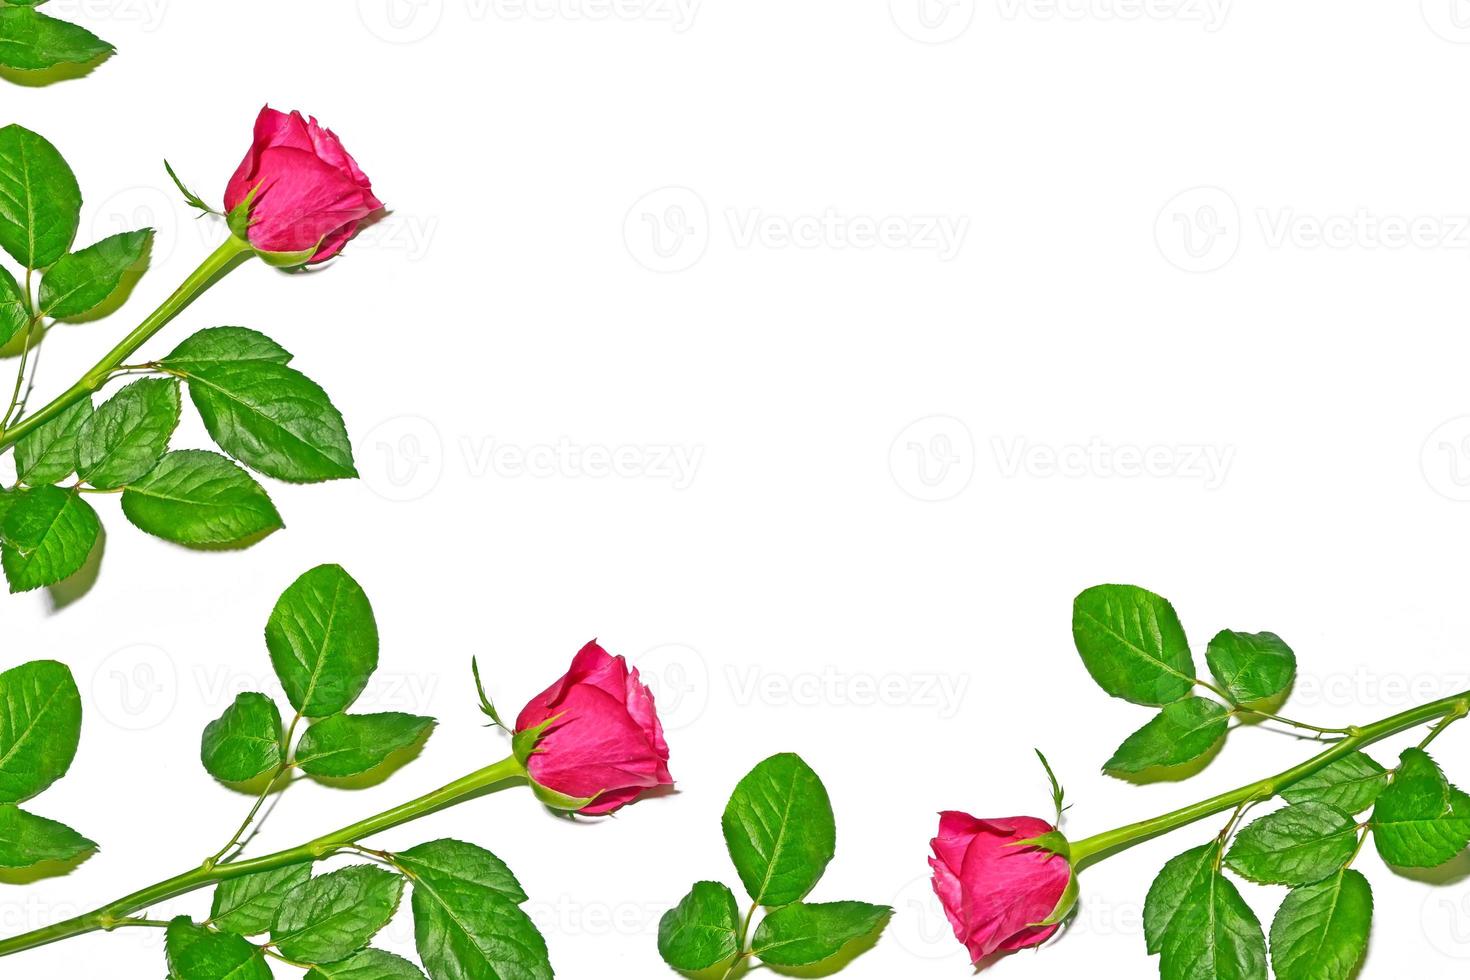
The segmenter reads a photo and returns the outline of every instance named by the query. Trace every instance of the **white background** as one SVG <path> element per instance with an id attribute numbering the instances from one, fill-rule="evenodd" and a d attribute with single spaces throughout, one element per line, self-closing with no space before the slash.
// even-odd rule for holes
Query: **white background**
<path id="1" fill-rule="evenodd" d="M 277 692 L 260 635 L 275 596 L 316 562 L 342 562 L 373 597 L 384 639 L 381 671 L 362 708 L 430 712 L 443 722 L 418 762 L 356 794 L 301 784 L 283 797 L 258 848 L 289 845 L 431 788 L 505 753 L 501 738 L 480 727 L 467 665 L 475 653 L 508 711 L 545 686 L 591 636 L 640 663 L 661 692 L 680 792 L 579 826 L 549 817 L 522 791 L 503 793 L 383 837 L 387 847 L 454 834 L 494 848 L 522 876 L 562 977 L 660 977 L 656 920 L 699 877 L 736 882 L 717 818 L 736 779 L 772 751 L 797 750 L 822 774 L 838 809 L 839 853 L 813 898 L 889 902 L 899 916 L 845 977 L 970 975 L 926 885 L 927 840 L 943 807 L 996 816 L 1048 811 L 1032 745 L 1046 749 L 1075 800 L 1068 829 L 1082 836 L 1194 800 L 1306 757 L 1311 747 L 1264 729 L 1246 730 L 1194 781 L 1136 788 L 1099 775 L 1101 762 L 1149 713 L 1107 698 L 1086 677 L 1070 643 L 1070 599 L 1098 581 L 1137 582 L 1173 599 L 1197 649 L 1220 627 L 1280 632 L 1304 665 L 1291 712 L 1328 725 L 1363 722 L 1469 685 L 1470 405 L 1467 316 L 1470 5 L 1149 0 L 864 0 L 860 2 L 509 0 L 208 3 L 54 0 L 122 49 L 87 80 L 3 92 L 5 117 L 44 133 L 69 157 L 85 192 L 82 242 L 146 222 L 159 228 L 153 267 L 120 315 L 58 332 L 48 344 L 41 393 L 58 390 L 169 290 L 218 239 L 167 186 L 160 159 L 217 200 L 263 103 L 313 112 L 340 134 L 394 211 L 326 270 L 296 278 L 247 265 L 189 310 L 150 351 L 209 324 L 247 324 L 278 338 L 333 395 L 355 436 L 362 481 L 272 489 L 289 526 L 245 554 L 192 553 L 143 536 L 102 499 L 108 541 L 96 587 L 64 609 L 44 593 L 6 600 L 4 665 L 53 656 L 73 665 L 88 711 L 73 772 L 32 805 L 104 844 L 75 874 L 0 891 L 3 931 L 31 929 L 192 865 L 223 842 L 249 802 L 210 781 L 197 761 L 199 731 L 242 688 Z M 999 962 L 994 976 L 1151 976 L 1139 925 L 1145 888 L 1163 861 L 1218 831 L 1216 819 L 1114 858 L 1087 875 L 1077 924 L 1046 951 Z M 1367 853 L 1378 911 L 1366 977 L 1458 978 L 1470 963 L 1470 883 L 1432 888 L 1389 872 Z M 158 976 L 160 936 L 138 930 L 77 940 L 5 963 L 6 977 Z M 1451 732 L 1437 750 L 1453 777 L 1470 781 L 1465 732 Z M 391 949 L 412 947 L 406 909 L 384 935 Z M 1281 893 L 1247 889 L 1267 923 Z M 158 913 L 206 909 L 202 894 Z M 597 461 L 624 446 L 620 474 Z M 179 439 L 205 445 L 192 416 Z"/>

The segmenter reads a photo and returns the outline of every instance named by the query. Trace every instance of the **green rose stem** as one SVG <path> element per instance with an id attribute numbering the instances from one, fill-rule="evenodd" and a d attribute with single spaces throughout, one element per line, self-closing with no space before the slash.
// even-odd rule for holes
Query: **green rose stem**
<path id="1" fill-rule="evenodd" d="M 180 313 L 200 294 L 231 269 L 240 257 L 253 253 L 250 244 L 231 234 L 225 242 L 203 261 L 165 301 L 80 379 L 50 403 L 33 414 L 0 431 L 0 453 L 12 446 L 24 436 L 59 415 L 76 402 L 98 391 L 137 349 Z"/>
<path id="2" fill-rule="evenodd" d="M 357 850 L 360 840 L 476 797 L 509 781 L 526 778 L 525 767 L 513 756 L 464 777 L 416 799 L 300 845 L 256 858 L 216 864 L 213 857 L 198 867 L 125 896 L 89 913 L 0 942 L 0 957 L 6 956 L 91 932 L 149 923 L 130 918 L 134 913 L 179 896 L 229 880 L 298 863 L 322 860 L 343 852 Z"/>
<path id="3" fill-rule="evenodd" d="M 1293 784 L 1317 772 L 1333 762 L 1356 751 L 1425 723 L 1438 722 L 1430 737 L 1435 736 L 1451 723 L 1470 714 L 1470 690 L 1392 716 L 1369 726 L 1346 729 L 1347 735 L 1317 756 L 1281 773 L 1160 816 L 1086 838 L 1070 844 L 1073 863 L 1077 870 L 1136 844 L 1219 813 L 1273 797 Z"/>

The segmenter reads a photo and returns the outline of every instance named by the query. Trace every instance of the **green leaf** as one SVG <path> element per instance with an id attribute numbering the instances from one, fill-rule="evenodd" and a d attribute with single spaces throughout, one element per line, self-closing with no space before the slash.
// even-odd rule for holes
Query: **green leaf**
<path id="1" fill-rule="evenodd" d="M 1179 766 L 1195 760 L 1212 750 L 1226 734 L 1230 714 L 1227 708 L 1212 700 L 1193 697 L 1166 705 L 1156 717 L 1126 739 L 1105 765 L 1104 770 L 1112 775 L 1135 774 L 1155 768 Z"/>
<path id="2" fill-rule="evenodd" d="M 167 453 L 153 470 L 129 486 L 122 495 L 122 511 L 134 525 L 146 532 L 176 543 L 194 546 L 233 545 L 284 526 L 279 515 L 263 488 L 238 466 L 219 454 L 200 450 L 180 450 Z"/>
<path id="3" fill-rule="evenodd" d="M 1242 705 L 1256 704 L 1274 697 L 1287 690 L 1296 676 L 1296 657 L 1292 650 L 1275 633 L 1265 632 L 1254 634 L 1223 630 L 1208 643 L 1206 660 L 1213 675 L 1235 704 Z"/>
<path id="4" fill-rule="evenodd" d="M 730 960 L 739 952 L 741 919 L 737 901 L 732 891 L 722 883 L 704 881 L 696 883 L 688 894 L 673 908 L 667 911 L 660 920 L 658 934 L 658 949 L 665 962 L 676 969 L 690 971 L 704 970 Z"/>
<path id="5" fill-rule="evenodd" d="M 729 853 L 749 894 L 760 906 L 777 907 L 801 900 L 816 885 L 835 852 L 835 821 L 828 795 L 818 775 L 797 755 L 783 753 L 764 760 L 739 782 L 723 814 L 722 826 Z"/>
<path id="6" fill-rule="evenodd" d="M 1357 850 L 1357 825 L 1352 817 L 1325 803 L 1307 802 L 1289 806 L 1254 821 L 1240 832 L 1226 859 L 1229 868 L 1249 880 L 1265 884 L 1304 885 L 1323 880 L 1346 866 Z"/>
<path id="7" fill-rule="evenodd" d="M 81 479 L 99 489 L 117 489 L 135 481 L 152 471 L 163 455 L 180 417 L 180 394 L 177 380 L 171 379 L 145 378 L 125 386 L 100 406 L 83 422 L 76 437 L 77 471 Z"/>
<path id="8" fill-rule="evenodd" d="M 260 361 L 282 365 L 289 363 L 294 356 L 264 334 L 243 327 L 221 326 L 201 330 L 187 338 L 158 363 L 165 368 L 186 373 L 203 370 L 223 364 Z"/>
<path id="9" fill-rule="evenodd" d="M 115 293 L 129 272 L 140 271 L 155 234 L 151 228 L 114 235 L 85 248 L 63 256 L 46 272 L 39 289 L 39 305 L 43 315 L 59 319 L 80 317 L 93 311 Z"/>
<path id="10" fill-rule="evenodd" d="M 1074 601 L 1073 630 L 1075 644 L 1089 673 L 1108 694 L 1142 705 L 1162 706 L 1187 696 L 1195 684 L 1194 666 L 1185 633 L 1172 606 L 1164 598 L 1135 586 L 1101 585 L 1082 592 Z"/>
<path id="11" fill-rule="evenodd" d="M 206 770 L 217 779 L 228 782 L 245 782 L 278 768 L 283 761 L 282 724 L 278 708 L 270 698 L 260 693 L 241 693 L 219 718 L 206 726 L 202 738 L 201 759 Z"/>
<path id="12" fill-rule="evenodd" d="M 100 533 L 100 524 L 94 510 L 78 493 L 51 486 L 44 486 L 24 491 L 8 510 L 3 527 L 3 545 L 0 549 L 0 559 L 12 594 L 55 584 L 78 571 L 85 563 Z"/>
<path id="13" fill-rule="evenodd" d="M 1267 954 L 1265 937 L 1258 919 L 1234 885 L 1211 864 L 1206 872 L 1194 878 L 1173 915 L 1162 939 L 1160 970 L 1162 980 L 1267 980 Z"/>
<path id="14" fill-rule="evenodd" d="M 1398 867 L 1423 868 L 1436 867 L 1453 859 L 1470 844 L 1470 798 L 1451 787 L 1431 757 L 1421 749 L 1411 748 L 1402 753 L 1400 766 L 1393 780 L 1379 797 L 1371 818 L 1376 847 L 1385 862 Z"/>
<path id="15" fill-rule="evenodd" d="M 764 919 L 756 931 L 752 946 L 754 953 L 767 963 L 782 966 L 800 966 L 818 962 L 834 955 L 850 942 L 870 934 L 892 914 L 892 908 L 851 901 L 818 904 L 792 904 L 776 910 Z"/>
<path id="16" fill-rule="evenodd" d="M 190 395 L 212 438 L 229 454 L 259 472 L 289 482 L 312 482 L 356 476 L 349 438 L 340 414 L 317 384 L 289 366 L 264 359 L 195 364 L 191 369 L 170 368 L 188 379 Z"/>
<path id="17" fill-rule="evenodd" d="M 260 949 L 238 935 L 214 932 L 196 925 L 185 915 L 172 920 L 166 932 L 166 950 L 170 980 L 272 980 L 272 974 Z"/>
<path id="18" fill-rule="evenodd" d="M 395 861 L 418 881 L 428 882 L 432 887 L 454 890 L 484 888 L 517 905 L 527 902 L 527 896 L 512 871 L 493 853 L 475 845 L 451 839 L 443 839 L 418 845 L 394 855 Z"/>
<path id="19" fill-rule="evenodd" d="M 0 265 L 0 346 L 4 345 L 23 330 L 31 321 L 24 289 L 9 270 Z"/>
<path id="20" fill-rule="evenodd" d="M 67 861 L 98 848 L 96 844 L 63 824 L 28 813 L 11 804 L 0 805 L 0 869 L 26 869 L 46 861 Z"/>
<path id="21" fill-rule="evenodd" d="M 0 6 L 0 67 L 29 71 L 39 71 L 65 64 L 84 64 L 114 51 L 113 46 L 80 26 L 44 15 L 28 6 Z"/>
<path id="22" fill-rule="evenodd" d="M 1282 791 L 1280 795 L 1289 802 L 1294 803 L 1313 801 L 1327 803 L 1346 813 L 1357 814 L 1371 807 L 1388 784 L 1389 776 L 1384 767 L 1362 752 L 1354 752 L 1335 761 L 1316 773 L 1297 782 Z"/>
<path id="23" fill-rule="evenodd" d="M 18 125 L 13 124 L 0 129 L 0 246 L 25 268 L 40 269 L 49 266 L 68 251 L 79 225 L 81 194 L 73 173 L 55 147 L 42 137 Z M 18 11 L 23 16 L 30 12 Z"/>
<path id="24" fill-rule="evenodd" d="M 498 890 L 473 883 L 456 875 L 422 875 L 415 872 L 412 898 L 416 943 L 421 962 L 432 980 L 551 980 L 553 975 L 544 939 L 525 912 Z"/>
<path id="25" fill-rule="evenodd" d="M 273 944 L 289 959 L 311 964 L 337 962 L 367 945 L 375 934 L 385 926 L 396 910 L 404 884 L 403 876 L 369 865 L 356 865 L 312 878 L 287 893 L 277 913 L 271 932 Z"/>
<path id="26" fill-rule="evenodd" d="M 380 950 L 366 949 L 340 962 L 315 966 L 305 974 L 305 980 L 424 980 L 424 976 L 417 966 L 405 959 Z"/>
<path id="27" fill-rule="evenodd" d="M 16 444 L 15 453 L 18 480 L 32 487 L 43 486 L 59 482 L 76 470 L 76 440 L 81 427 L 94 411 L 90 399 L 83 398 L 62 411 L 58 416 L 28 433 Z"/>
<path id="28" fill-rule="evenodd" d="M 302 738 L 296 752 L 296 761 L 305 772 L 314 776 L 344 778 L 367 772 L 384 763 L 390 755 L 415 743 L 435 725 L 434 719 L 402 713 L 392 712 L 366 715 L 332 715 L 313 724 Z"/>
<path id="29" fill-rule="evenodd" d="M 268 932 L 287 893 L 310 879 L 312 867 L 310 861 L 269 871 L 243 876 L 221 882 L 215 890 L 210 921 L 223 930 L 249 936 Z"/>
<path id="30" fill-rule="evenodd" d="M 42 660 L 30 662 L 0 673 L 0 803 L 20 803 L 36 796 L 65 774 L 73 761 L 79 743 L 82 711 L 80 696 L 70 669 L 57 661 Z"/>
<path id="31" fill-rule="evenodd" d="M 378 663 L 379 637 L 371 605 L 360 585 L 339 565 L 321 565 L 301 575 L 278 599 L 266 627 L 266 641 L 274 668 L 293 706 L 305 717 L 318 718 L 344 711 L 361 695 Z"/>
<path id="32" fill-rule="evenodd" d="M 1160 953 L 1176 916 L 1196 884 L 1213 873 L 1220 854 L 1220 845 L 1218 841 L 1186 851 L 1170 860 L 1156 877 L 1148 892 L 1144 909 L 1144 924 L 1147 950 L 1151 955 Z"/>
<path id="33" fill-rule="evenodd" d="M 1323 881 L 1293 889 L 1281 905 L 1272 924 L 1270 938 L 1271 961 L 1277 980 L 1350 980 L 1365 954 L 1370 932 L 1373 909 L 1371 886 L 1360 872 L 1346 869 Z"/>

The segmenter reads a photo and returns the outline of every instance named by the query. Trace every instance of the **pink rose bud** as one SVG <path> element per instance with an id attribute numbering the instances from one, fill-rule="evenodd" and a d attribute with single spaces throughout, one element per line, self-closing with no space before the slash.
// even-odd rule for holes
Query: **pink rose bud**
<path id="1" fill-rule="evenodd" d="M 985 820 L 960 812 L 942 812 L 938 836 L 931 841 L 934 888 L 959 941 L 967 947 L 973 964 L 998 951 L 1012 951 L 1039 945 L 1052 935 L 1060 925 L 1039 925 L 1051 917 L 1066 891 L 1072 873 L 1067 858 L 1039 846 L 1013 845 L 1049 834 L 1055 829 L 1043 820 L 1031 817 Z"/>
<path id="2" fill-rule="evenodd" d="M 373 194 L 370 181 L 333 132 L 295 111 L 285 114 L 265 106 L 256 120 L 253 144 L 228 185 L 224 198 L 227 213 L 249 199 L 249 242 L 258 250 L 271 253 L 300 253 L 315 249 L 308 261 L 318 264 L 339 252 L 356 231 L 360 222 L 384 206 Z"/>
<path id="3" fill-rule="evenodd" d="M 651 693 L 621 656 L 611 656 L 594 641 L 581 648 L 568 672 L 523 708 L 514 728 L 519 734 L 550 722 L 526 762 L 532 779 L 542 787 L 578 800 L 596 797 L 579 811 L 591 815 L 607 814 L 633 801 L 647 789 L 673 783 L 667 764 L 669 753 Z"/>

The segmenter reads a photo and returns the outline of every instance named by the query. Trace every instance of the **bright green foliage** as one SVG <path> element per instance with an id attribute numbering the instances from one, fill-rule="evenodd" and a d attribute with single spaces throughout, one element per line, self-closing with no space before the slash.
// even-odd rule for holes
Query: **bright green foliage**
<path id="1" fill-rule="evenodd" d="M 283 365 L 292 361 L 292 355 L 263 334 L 243 327 L 223 326 L 201 330 L 188 337 L 160 362 L 161 366 L 172 371 L 187 373 L 205 372 L 220 365 L 259 361 Z"/>
<path id="2" fill-rule="evenodd" d="M 52 420 L 30 432 L 15 445 L 15 458 L 18 480 L 33 488 L 59 482 L 76 470 L 77 438 L 82 426 L 93 413 L 93 406 L 90 400 L 82 399 L 65 409 Z"/>
<path id="3" fill-rule="evenodd" d="M 278 769 L 283 761 L 282 726 L 279 710 L 270 698 L 258 693 L 241 693 L 222 715 L 205 728 L 202 739 L 201 759 L 206 770 L 217 779 L 228 782 L 244 782 Z"/>
<path id="4" fill-rule="evenodd" d="M 94 411 L 81 425 L 76 438 L 76 471 L 83 481 L 102 489 L 117 489 L 140 479 L 158 464 L 179 421 L 180 395 L 177 380 L 145 378 L 126 385 Z"/>
<path id="5" fill-rule="evenodd" d="M 57 261 L 71 246 L 80 221 L 81 193 L 74 174 L 55 147 L 41 136 L 18 125 L 12 124 L 0 129 L 0 246 L 26 269 L 42 269 Z M 12 11 L 5 16 L 12 18 L 34 14 L 29 11 Z"/>
<path id="6" fill-rule="evenodd" d="M 836 954 L 848 943 L 871 934 L 893 913 L 889 907 L 849 901 L 820 904 L 797 903 L 775 910 L 762 921 L 753 938 L 752 952 L 766 963 L 782 966 L 802 966 L 818 962 Z"/>
<path id="7" fill-rule="evenodd" d="M 835 820 L 828 795 L 818 775 L 797 755 L 783 752 L 762 762 L 739 782 L 723 814 L 722 827 L 729 852 L 748 893 L 757 904 L 776 907 L 800 900 L 815 886 L 835 853 Z"/>
<path id="8" fill-rule="evenodd" d="M 118 288 L 130 272 L 140 271 L 153 239 L 153 230 L 146 229 L 114 235 L 75 252 L 62 256 L 46 273 L 39 288 L 39 304 L 42 315 L 60 319 L 75 318 L 87 315 L 103 304 Z"/>
<path id="9" fill-rule="evenodd" d="M 418 954 L 431 980 L 550 980 L 553 976 L 545 941 L 521 905 L 526 895 L 501 861 L 485 850 L 455 841 L 437 841 L 394 856 L 413 877 L 412 905 Z"/>
<path id="10" fill-rule="evenodd" d="M 1241 705 L 1255 704 L 1275 697 L 1286 691 L 1296 676 L 1296 656 L 1279 636 L 1268 632 L 1252 634 L 1225 630 L 1217 634 L 1208 645 L 1206 659 L 1212 674 L 1234 703 Z"/>
<path id="11" fill-rule="evenodd" d="M 1300 780 L 1282 791 L 1281 796 L 1291 803 L 1314 801 L 1329 804 L 1346 813 L 1357 814 L 1371 807 L 1388 784 L 1389 774 L 1381 765 L 1362 752 L 1354 752 L 1335 761 L 1312 775 Z"/>
<path id="12" fill-rule="evenodd" d="M 363 691 L 378 662 L 379 637 L 371 605 L 359 584 L 338 565 L 321 565 L 303 574 L 283 593 L 272 612 L 266 628 L 266 641 L 274 668 L 294 708 L 306 717 L 319 718 L 345 711 Z"/>
<path id="13" fill-rule="evenodd" d="M 286 894 L 277 912 L 271 931 L 272 942 L 288 959 L 308 963 L 330 963 L 343 959 L 366 946 L 391 918 L 397 907 L 404 883 L 403 876 L 369 865 L 356 865 L 309 879 Z"/>
<path id="14" fill-rule="evenodd" d="M 1435 867 L 1453 859 L 1470 844 L 1470 797 L 1450 785 L 1442 772 L 1429 755 L 1421 749 L 1411 747 L 1402 754 L 1396 776 L 1379 797 L 1371 818 L 1375 843 L 1383 861 L 1399 867 L 1422 868 Z"/>
<path id="15" fill-rule="evenodd" d="M 1206 698 L 1192 697 L 1166 705 L 1156 717 L 1127 738 L 1104 767 L 1105 772 L 1116 775 L 1131 775 L 1157 768 L 1180 766 L 1193 761 L 1210 752 L 1226 734 L 1229 718 L 1229 711 L 1217 702 Z"/>
<path id="16" fill-rule="evenodd" d="M 393 753 L 417 743 L 434 725 L 434 719 L 402 713 L 383 713 L 366 715 L 334 714 L 313 724 L 302 738 L 296 752 L 296 761 L 303 770 L 313 776 L 343 778 L 367 772 L 381 766 Z"/>
<path id="17" fill-rule="evenodd" d="M 1190 882 L 1164 931 L 1160 953 L 1160 973 L 1163 980 L 1267 980 L 1266 940 L 1259 921 L 1236 889 L 1212 864 Z"/>
<path id="18" fill-rule="evenodd" d="M 213 931 L 196 925 L 184 915 L 171 921 L 166 934 L 166 949 L 170 980 L 272 980 L 272 974 L 260 949 L 238 935 Z"/>
<path id="19" fill-rule="evenodd" d="M 7 510 L 0 536 L 0 558 L 11 593 L 27 591 L 57 583 L 79 570 L 85 563 L 100 533 L 100 524 L 94 509 L 76 493 L 50 485 L 23 491 Z"/>
<path id="20" fill-rule="evenodd" d="M 337 963 L 316 965 L 306 973 L 305 980 L 424 980 L 424 974 L 411 962 L 395 955 L 377 949 L 365 949 Z"/>
<path id="21" fill-rule="evenodd" d="M 221 929 L 247 936 L 268 932 L 286 895 L 310 879 L 312 867 L 310 863 L 303 863 L 227 880 L 218 885 L 214 895 L 210 921 Z"/>
<path id="22" fill-rule="evenodd" d="M 1281 905 L 1272 924 L 1270 936 L 1271 964 L 1278 980 L 1347 980 L 1354 976 L 1366 950 L 1371 927 L 1373 902 L 1370 884 L 1360 872 L 1346 869 L 1322 881 L 1293 889 Z"/>
<path id="23" fill-rule="evenodd" d="M 721 882 L 700 882 L 660 920 L 658 944 L 662 959 L 679 970 L 700 970 L 739 957 L 759 957 L 774 966 L 806 965 L 829 959 L 850 941 L 872 933 L 892 913 L 890 908 L 858 902 L 798 904 L 818 882 L 835 853 L 835 821 L 828 793 L 816 773 L 796 754 L 782 753 L 763 760 L 737 784 L 722 817 L 722 828 L 730 856 L 754 904 L 770 910 L 755 934 L 752 947 L 746 948 L 750 918 L 742 918 L 733 892 Z"/>
<path id="24" fill-rule="evenodd" d="M 5 345 L 25 328 L 30 321 L 30 315 L 24 290 L 20 283 L 8 269 L 0 265 L 0 346 Z"/>
<path id="25" fill-rule="evenodd" d="M 114 50 L 113 46 L 80 26 L 42 14 L 30 5 L 0 6 L 0 67 L 29 71 L 38 71 L 53 68 L 59 65 L 86 64 L 106 56 Z"/>
<path id="26" fill-rule="evenodd" d="M 1175 918 L 1198 883 L 1212 874 L 1220 858 L 1220 845 L 1216 842 L 1191 849 L 1169 861 L 1154 880 L 1147 895 L 1144 911 L 1144 924 L 1147 949 L 1151 955 L 1162 951 L 1165 937 L 1171 932 Z"/>
<path id="27" fill-rule="evenodd" d="M 193 546 L 233 546 L 282 527 L 281 517 L 265 492 L 245 471 L 221 455 L 201 450 L 180 450 L 167 453 L 154 469 L 128 487 L 122 496 L 122 512 L 141 530 L 176 543 Z"/>
<path id="28" fill-rule="evenodd" d="M 1076 647 L 1093 679 L 1110 695 L 1144 705 L 1163 706 L 1186 696 L 1195 685 L 1194 665 L 1183 628 L 1172 606 L 1163 598 L 1136 586 L 1104 585 L 1085 590 L 1074 600 L 1073 633 Z"/>
<path id="29" fill-rule="evenodd" d="M 171 367 L 187 379 L 190 395 L 212 438 L 227 453 L 261 473 L 290 482 L 312 482 L 356 476 L 351 446 L 341 415 L 316 383 L 289 366 L 270 360 L 257 359 L 195 363 L 187 369 Z"/>
<path id="30" fill-rule="evenodd" d="M 12 804 L 0 805 L 0 869 L 26 869 L 46 861 L 67 861 L 96 849 L 97 845 L 63 824 L 31 814 Z"/>
<path id="31" fill-rule="evenodd" d="M 703 970 L 733 959 L 740 950 L 741 915 L 734 893 L 723 883 L 704 881 L 695 884 L 688 895 L 661 917 L 658 935 L 658 949 L 664 961 L 677 969 L 692 971 Z"/>
<path id="32" fill-rule="evenodd" d="M 1256 820 L 1241 830 L 1226 859 L 1229 868 L 1249 880 L 1267 884 L 1304 885 L 1322 880 L 1344 868 L 1357 850 L 1358 833 L 1356 822 L 1352 817 L 1325 803 L 1305 802 L 1289 806 Z"/>

